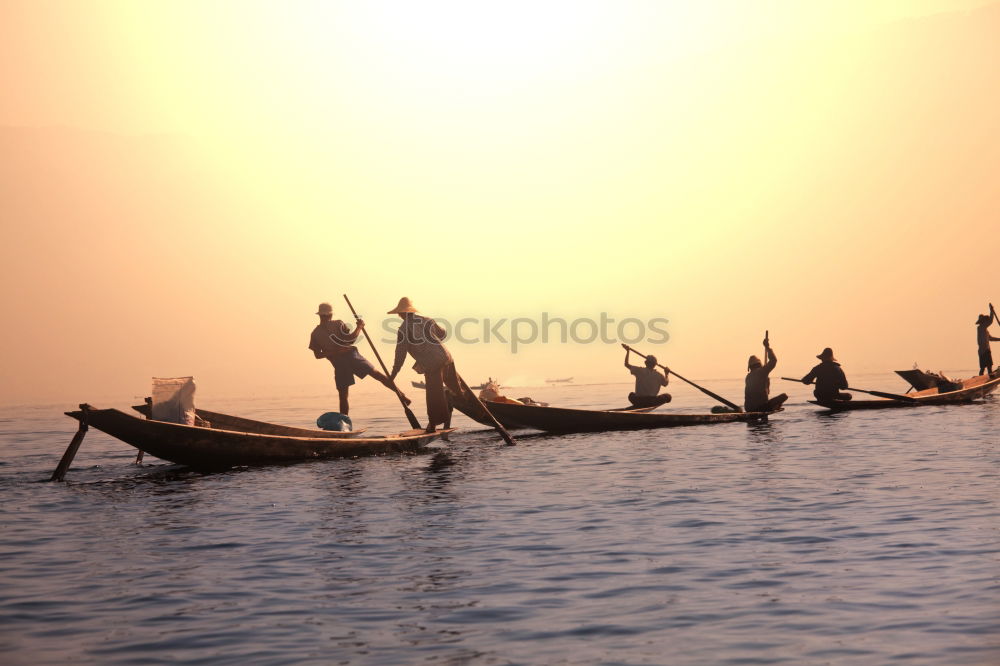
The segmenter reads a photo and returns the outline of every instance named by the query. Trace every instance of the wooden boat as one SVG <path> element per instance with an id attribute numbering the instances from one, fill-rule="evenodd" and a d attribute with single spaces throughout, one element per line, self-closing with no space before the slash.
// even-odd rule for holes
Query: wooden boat
<path id="1" fill-rule="evenodd" d="M 207 422 L 209 428 L 223 430 L 272 435 L 300 437 L 341 439 L 358 437 L 367 430 L 363 428 L 350 431 L 331 431 L 293 427 L 253 420 L 198 408 L 196 412 L 197 416 Z M 148 404 L 135 405 L 131 408 L 149 419 L 150 413 L 150 408 Z"/>
<path id="2" fill-rule="evenodd" d="M 510 429 L 526 428 L 558 433 L 591 432 L 689 426 L 694 425 L 766 420 L 767 412 L 739 412 L 698 414 L 650 413 L 655 407 L 596 410 L 527 405 L 502 402 L 486 402 L 486 406 L 502 425 Z M 451 396 L 453 406 L 468 417 L 485 425 L 493 425 L 480 416 L 473 405 Z"/>
<path id="3" fill-rule="evenodd" d="M 554 384 L 561 383 L 570 383 L 573 381 L 573 377 L 568 377 L 566 378 L 559 378 L 545 379 L 546 383 Z"/>
<path id="4" fill-rule="evenodd" d="M 878 398 L 878 399 L 852 400 L 844 402 L 822 402 L 814 400 L 809 402 L 833 411 L 847 411 L 869 409 L 897 408 L 968 403 L 982 398 L 996 390 L 1000 385 L 1000 373 L 994 376 L 984 375 L 961 380 L 961 389 L 942 392 L 936 387 L 910 393 L 905 395 L 915 400 L 913 402 L 900 400 Z"/>
<path id="5" fill-rule="evenodd" d="M 304 437 L 232 431 L 170 423 L 138 418 L 116 409 L 97 409 L 82 405 L 86 410 L 87 424 L 140 450 L 167 461 L 202 469 L 218 469 L 241 465 L 280 463 L 327 458 L 342 458 L 417 451 L 447 430 L 429 433 L 419 430 L 386 437 L 348 438 Z M 82 409 L 65 414 L 79 421 L 85 417 Z"/>
<path id="6" fill-rule="evenodd" d="M 944 391 L 952 390 L 956 390 L 960 387 L 956 383 L 938 374 L 928 372 L 916 368 L 908 370 L 898 370 L 894 372 L 908 382 L 914 390 L 920 391 L 934 388 L 938 388 Z"/>

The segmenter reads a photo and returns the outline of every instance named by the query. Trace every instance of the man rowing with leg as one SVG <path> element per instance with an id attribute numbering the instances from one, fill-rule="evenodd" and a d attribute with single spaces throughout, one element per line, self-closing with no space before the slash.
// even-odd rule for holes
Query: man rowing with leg
<path id="1" fill-rule="evenodd" d="M 325 358 L 334 366 L 335 382 L 339 397 L 339 412 L 347 416 L 349 412 L 349 387 L 355 383 L 355 376 L 359 378 L 370 376 L 378 381 L 394 392 L 398 391 L 393 383 L 360 354 L 354 344 L 364 327 L 364 321 L 359 319 L 353 332 L 345 322 L 333 319 L 333 307 L 328 303 L 321 303 L 316 313 L 321 321 L 311 333 L 309 348 L 317 359 Z M 412 401 L 399 391 L 400 396 L 407 405 Z"/>

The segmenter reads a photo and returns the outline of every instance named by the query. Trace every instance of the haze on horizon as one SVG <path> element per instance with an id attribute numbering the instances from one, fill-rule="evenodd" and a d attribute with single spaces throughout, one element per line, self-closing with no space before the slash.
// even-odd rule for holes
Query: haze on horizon
<path id="1" fill-rule="evenodd" d="M 887 0 L 872 2 L 545 3 L 89 2 L 5 0 L 0 12 L 0 214 L 3 268 L 0 402 L 77 401 L 143 394 L 151 376 L 196 375 L 200 396 L 244 390 L 264 394 L 303 384 L 333 386 L 329 363 L 314 361 L 306 347 L 317 303 L 328 300 L 349 321 L 341 294 L 348 293 L 374 329 L 403 294 L 432 316 L 461 317 L 666 318 L 669 342 L 637 345 L 690 377 L 739 377 L 768 328 L 784 374 L 802 374 L 824 346 L 832 346 L 849 373 L 911 367 L 974 372 L 976 315 L 1000 299 L 997 279 L 1000 152 L 1000 3 L 971 0 Z M 563 377 L 624 381 L 618 344 L 532 344 L 513 355 L 505 344 L 451 345 L 460 372 L 470 380 Z"/>

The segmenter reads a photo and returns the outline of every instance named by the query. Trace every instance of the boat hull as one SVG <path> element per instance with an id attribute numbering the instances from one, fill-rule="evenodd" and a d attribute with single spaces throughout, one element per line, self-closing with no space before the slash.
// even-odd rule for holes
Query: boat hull
<path id="1" fill-rule="evenodd" d="M 345 458 L 417 451 L 446 431 L 431 433 L 415 431 L 397 436 L 341 439 L 285 436 L 231 431 L 177 424 L 137 418 L 116 409 L 98 409 L 88 408 L 87 413 L 87 424 L 138 449 L 163 460 L 197 468 L 214 469 L 236 466 L 282 463 L 328 458 Z M 71 417 L 80 421 L 85 413 L 81 411 L 65 412 Z"/>
<path id="2" fill-rule="evenodd" d="M 962 389 L 940 393 L 937 387 L 907 394 L 914 402 L 889 399 L 877 399 L 853 400 L 845 402 L 828 403 L 814 400 L 810 402 L 831 411 L 848 411 L 878 409 L 892 409 L 912 407 L 948 405 L 969 403 L 983 398 L 996 390 L 1000 385 L 1000 376 L 994 377 L 987 375 L 974 377 L 962 381 Z"/>
<path id="3" fill-rule="evenodd" d="M 329 431 L 288 426 L 259 421 L 198 408 L 196 412 L 197 416 L 210 424 L 206 427 L 213 429 L 283 436 L 321 438 L 342 439 L 359 437 L 366 429 L 360 429 L 349 431 Z M 148 418 L 150 414 L 150 408 L 148 404 L 135 405 L 131 408 Z"/>
<path id="4" fill-rule="evenodd" d="M 635 408 L 611 410 L 593 410 L 537 406 L 498 402 L 487 402 L 486 406 L 502 425 L 510 429 L 532 429 L 559 433 L 592 432 L 690 426 L 717 423 L 757 421 L 766 419 L 767 413 L 753 412 L 693 414 L 650 413 L 654 408 Z M 485 419 L 480 417 L 474 407 L 460 400 L 453 400 L 453 405 L 465 415 L 485 425 L 493 425 Z"/>

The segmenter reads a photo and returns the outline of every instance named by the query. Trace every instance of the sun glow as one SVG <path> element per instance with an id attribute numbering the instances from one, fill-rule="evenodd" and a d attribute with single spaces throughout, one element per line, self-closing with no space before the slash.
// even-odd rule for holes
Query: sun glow
<path id="1" fill-rule="evenodd" d="M 996 130 L 998 5 L 966 14 L 985 0 L 749 0 L 569 2 L 246 0 L 6 0 L 0 6 L 0 160 L 0 210 L 9 242 L 0 246 L 8 284 L 31 285 L 0 300 L 0 308 L 25 327 L 0 330 L 0 350 L 45 349 L 2 362 L 19 376 L 38 376 L 35 389 L 105 377 L 105 361 L 129 350 L 115 370 L 120 387 L 151 374 L 193 372 L 211 383 L 326 379 L 317 364 L 303 363 L 298 339 L 317 302 L 347 291 L 368 314 L 384 311 L 404 293 L 443 317 L 593 316 L 670 318 L 670 352 L 701 372 L 730 376 L 745 360 L 742 342 L 769 328 L 784 357 L 813 358 L 819 338 L 845 356 L 904 367 L 922 358 L 920 336 L 899 340 L 898 312 L 925 306 L 949 322 L 967 319 L 974 288 L 957 299 L 944 281 L 908 290 L 913 267 L 986 260 L 999 196 L 988 177 L 999 170 Z M 513 358 L 504 348 L 481 345 L 459 350 L 470 375 L 522 374 L 615 376 L 618 352 L 601 347 L 537 347 Z M 80 323 L 78 343 L 96 351 L 90 368 L 60 342 L 54 312 Z M 958 359 L 967 330 L 938 330 L 947 359 Z M 811 278 L 835 274 L 837 287 L 818 299 Z M 159 280 L 145 271 L 160 264 L 185 268 L 176 278 Z M 243 318 L 255 322 L 234 341 L 231 322 Z M 56 353 L 45 374 L 23 366 Z M 260 362 L 233 367 L 233 347 Z M 156 349 L 128 348 L 155 330 Z M 877 329 L 884 335 L 860 340 L 857 331 Z M 78 294 L 102 293 L 99 307 Z"/>
<path id="2" fill-rule="evenodd" d="M 409 80 L 435 80 L 465 87 L 483 93 L 511 92 L 508 86 L 567 77 L 577 77 L 594 67 L 602 57 L 599 39 L 602 13 L 597 3 L 524 2 L 481 3 L 454 0 L 423 3 L 359 3 L 354 6 L 354 23 L 363 39 L 358 44 L 365 57 L 383 63 L 382 71 Z"/>

